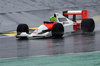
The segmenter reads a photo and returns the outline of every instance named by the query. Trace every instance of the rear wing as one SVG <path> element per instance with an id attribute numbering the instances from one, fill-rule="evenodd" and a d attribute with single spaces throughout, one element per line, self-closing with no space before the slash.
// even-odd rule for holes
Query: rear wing
<path id="1" fill-rule="evenodd" d="M 77 22 L 76 21 L 76 15 L 81 15 L 81 20 L 84 20 L 82 19 L 87 18 L 87 10 L 74 10 L 72 11 L 63 11 L 63 16 L 67 17 L 67 19 L 69 15 L 73 15 L 73 21 Z"/>

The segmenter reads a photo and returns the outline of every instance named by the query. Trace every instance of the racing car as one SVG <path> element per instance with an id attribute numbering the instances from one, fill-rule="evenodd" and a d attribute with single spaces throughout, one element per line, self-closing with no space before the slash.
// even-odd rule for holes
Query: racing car
<path id="1" fill-rule="evenodd" d="M 91 18 L 87 18 L 87 10 L 73 10 L 71 11 L 63 11 L 63 13 L 62 14 L 56 13 L 54 15 L 55 19 L 56 17 L 56 22 L 54 22 L 44 21 L 43 24 L 40 25 L 37 29 L 30 33 L 29 32 L 29 28 L 27 24 L 19 24 L 17 27 L 17 33 L 16 38 L 22 38 L 37 37 L 54 37 L 58 38 L 63 37 L 64 34 L 68 32 L 74 32 L 78 30 L 76 29 L 80 29 L 84 32 L 93 32 L 95 28 L 95 23 L 93 19 Z M 81 23 L 77 23 L 76 18 L 77 20 L 76 15 L 81 15 L 81 21 L 82 19 Z M 69 15 L 72 15 L 73 17 L 71 20 L 69 17 Z"/>

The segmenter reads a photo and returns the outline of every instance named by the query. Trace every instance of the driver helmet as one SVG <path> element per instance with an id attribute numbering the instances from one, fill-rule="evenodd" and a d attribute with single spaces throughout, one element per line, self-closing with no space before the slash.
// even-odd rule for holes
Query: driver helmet
<path id="1" fill-rule="evenodd" d="M 55 22 L 56 21 L 56 17 L 52 16 L 50 18 L 50 22 Z"/>

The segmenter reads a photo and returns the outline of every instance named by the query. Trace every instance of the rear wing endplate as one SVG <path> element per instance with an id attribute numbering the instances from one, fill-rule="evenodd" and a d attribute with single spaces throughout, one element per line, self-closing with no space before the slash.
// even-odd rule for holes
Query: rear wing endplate
<path id="1" fill-rule="evenodd" d="M 73 15 L 73 21 L 77 20 L 76 19 L 76 15 L 81 15 L 81 19 L 84 20 L 82 19 L 87 18 L 87 10 L 73 10 L 71 11 L 63 11 L 63 16 L 67 17 L 68 19 L 68 15 Z"/>

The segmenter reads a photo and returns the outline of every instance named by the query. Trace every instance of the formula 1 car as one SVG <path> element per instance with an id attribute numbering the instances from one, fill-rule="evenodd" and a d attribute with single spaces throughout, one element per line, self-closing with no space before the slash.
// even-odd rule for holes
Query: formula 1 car
<path id="1" fill-rule="evenodd" d="M 77 11 L 63 11 L 63 14 L 56 13 L 55 12 L 54 17 L 56 17 L 56 22 L 43 21 L 45 22 L 41 25 L 35 30 L 31 33 L 29 33 L 29 28 L 27 24 L 19 24 L 17 28 L 17 33 L 16 38 L 22 38 L 37 37 L 54 37 L 58 38 L 62 37 L 65 33 L 69 32 L 73 32 L 77 31 L 78 27 L 79 28 L 84 32 L 93 32 L 95 27 L 95 23 L 93 19 L 91 18 L 87 18 L 87 10 L 77 10 L 79 11 L 75 10 Z M 81 21 L 82 19 L 81 24 L 76 22 L 76 15 L 81 15 Z M 72 15 L 73 16 L 72 21 L 70 18 L 69 20 L 69 15 Z"/>

